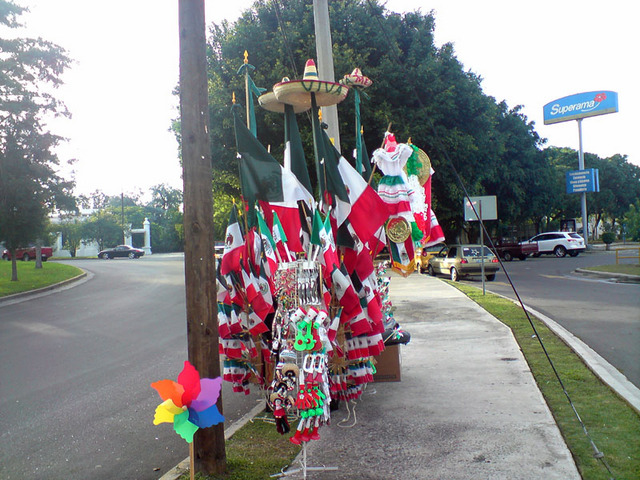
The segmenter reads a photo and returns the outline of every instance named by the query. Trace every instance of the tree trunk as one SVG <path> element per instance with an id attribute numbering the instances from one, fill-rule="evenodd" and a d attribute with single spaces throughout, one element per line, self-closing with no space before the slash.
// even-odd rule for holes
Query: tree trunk
<path id="1" fill-rule="evenodd" d="M 11 281 L 18 281 L 17 268 L 16 256 L 16 252 L 14 248 L 12 251 L 11 249 L 11 256 L 12 268 Z"/>
<path id="2" fill-rule="evenodd" d="M 39 239 L 36 243 L 36 247 L 35 250 L 36 254 L 35 263 L 35 268 L 38 269 L 42 269 L 42 257 L 41 242 Z"/>

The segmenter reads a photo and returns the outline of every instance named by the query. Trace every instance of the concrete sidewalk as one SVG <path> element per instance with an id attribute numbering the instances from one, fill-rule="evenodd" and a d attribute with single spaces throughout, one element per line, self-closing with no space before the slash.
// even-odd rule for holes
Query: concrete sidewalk
<path id="1" fill-rule="evenodd" d="M 360 401 L 333 412 L 331 425 L 320 430 L 321 439 L 307 444 L 307 466 L 335 466 L 337 471 L 307 471 L 307 478 L 328 480 L 339 479 L 381 480 L 396 479 L 580 479 L 577 469 L 543 398 L 509 329 L 456 289 L 433 277 L 413 275 L 407 279 L 392 275 L 390 295 L 398 322 L 412 335 L 411 342 L 402 348 L 402 382 L 370 384 Z M 300 472 L 286 478 L 304 478 Z"/>

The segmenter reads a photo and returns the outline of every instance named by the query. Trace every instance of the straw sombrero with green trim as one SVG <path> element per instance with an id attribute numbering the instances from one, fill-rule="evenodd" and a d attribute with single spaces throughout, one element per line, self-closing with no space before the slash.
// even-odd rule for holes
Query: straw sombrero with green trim
<path id="1" fill-rule="evenodd" d="M 315 62 L 310 58 L 306 63 L 302 80 L 285 81 L 274 85 L 273 89 L 276 99 L 280 102 L 296 106 L 306 106 L 307 108 L 311 106 L 311 93 L 315 94 L 316 102 L 319 107 L 334 105 L 344 100 L 348 93 L 349 87 L 340 83 L 327 81 L 319 80 Z"/>
<path id="2" fill-rule="evenodd" d="M 345 85 L 352 87 L 367 88 L 373 83 L 371 79 L 362 74 L 361 70 L 359 68 L 355 68 L 351 74 L 346 74 L 339 82 Z"/>
<path id="3" fill-rule="evenodd" d="M 285 109 L 285 103 L 279 101 L 273 92 L 268 92 L 258 97 L 258 102 L 261 107 L 269 111 L 281 113 L 284 113 Z M 301 113 L 306 111 L 310 109 L 311 105 L 310 103 L 307 105 L 292 105 L 294 113 Z M 286 76 L 281 82 L 288 82 L 289 80 Z"/>

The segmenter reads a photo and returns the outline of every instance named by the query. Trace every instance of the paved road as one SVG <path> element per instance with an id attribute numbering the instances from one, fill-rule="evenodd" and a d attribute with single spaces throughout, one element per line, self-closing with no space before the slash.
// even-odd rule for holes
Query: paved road
<path id="1" fill-rule="evenodd" d="M 598 265 L 615 264 L 615 253 L 602 251 L 593 253 L 582 254 L 577 257 L 556 258 L 552 256 L 543 256 L 522 261 L 516 260 L 504 264 L 522 300 L 525 304 L 551 318 L 582 340 L 621 372 L 635 385 L 640 387 L 640 285 L 624 283 L 574 273 L 575 269 Z M 486 290 L 516 298 L 502 270 L 493 282 L 486 282 Z M 471 280 L 476 287 L 481 281 Z"/>
<path id="2" fill-rule="evenodd" d="M 16 304 L 0 306 L 0 478 L 4 480 L 28 478 L 66 480 L 156 479 L 189 455 L 187 444 L 175 434 L 169 424 L 153 426 L 153 413 L 160 399 L 149 383 L 166 378 L 175 379 L 187 357 L 183 258 L 179 256 L 154 255 L 140 260 L 78 261 L 73 263 L 92 273 L 92 279 L 70 289 Z M 259 397 L 234 394 L 227 390 L 223 390 L 224 412 L 230 423 L 255 405 Z"/>

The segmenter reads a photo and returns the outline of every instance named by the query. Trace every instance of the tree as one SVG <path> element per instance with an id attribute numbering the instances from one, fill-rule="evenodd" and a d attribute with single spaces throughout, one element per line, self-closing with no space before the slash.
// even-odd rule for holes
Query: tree
<path id="1" fill-rule="evenodd" d="M 66 218 L 59 223 L 51 226 L 51 231 L 62 236 L 62 247 L 70 252 L 71 257 L 75 258 L 77 251 L 85 238 L 85 226 L 83 221 L 77 218 Z"/>
<path id="2" fill-rule="evenodd" d="M 150 207 L 158 209 L 163 212 L 167 212 L 171 210 L 178 210 L 182 204 L 183 198 L 182 191 L 173 188 L 165 184 L 160 184 L 151 187 L 151 192 L 152 198 L 148 205 Z"/>
<path id="3" fill-rule="evenodd" d="M 107 210 L 101 210 L 91 215 L 83 225 L 83 238 L 94 241 L 98 244 L 99 250 L 103 250 L 106 246 L 116 245 L 120 244 L 122 239 L 122 231 L 119 216 Z"/>
<path id="4" fill-rule="evenodd" d="M 630 239 L 634 241 L 640 241 L 640 198 L 635 203 L 630 205 L 628 210 L 625 214 L 622 220 L 623 224 L 624 231 L 628 234 Z"/>
<path id="5" fill-rule="evenodd" d="M 73 198 L 70 193 L 74 183 L 66 181 L 56 174 L 55 167 L 60 163 L 52 149 L 63 139 L 46 130 L 42 119 L 48 114 L 67 115 L 66 108 L 44 86 L 55 87 L 61 84 L 60 76 L 70 61 L 63 49 L 41 39 L 13 38 L 9 35 L 3 35 L 0 43 L 0 239 L 13 254 L 17 247 L 36 241 L 44 235 L 48 212 L 54 208 L 73 209 Z M 17 19 L 26 10 L 9 1 L 0 0 L 0 26 L 9 29 L 19 26 Z M 14 254 L 11 281 L 18 281 Z"/>
<path id="6" fill-rule="evenodd" d="M 588 211 L 595 216 L 595 223 L 594 234 L 600 222 L 606 220 L 610 220 L 613 229 L 628 209 L 629 205 L 635 202 L 640 196 L 640 167 L 628 163 L 626 155 L 616 155 L 603 159 L 593 154 L 585 154 L 585 168 L 598 168 L 600 191 L 588 194 Z"/>
<path id="7" fill-rule="evenodd" d="M 333 43 L 341 46 L 334 51 L 335 72 L 338 77 L 358 67 L 374 81 L 360 110 L 369 153 L 379 146 L 389 121 L 398 140 L 404 142 L 409 138 L 429 155 L 436 173 L 433 179 L 434 204 L 438 218 L 448 238 L 453 238 L 463 227 L 462 208 L 463 192 L 452 167 L 458 172 L 471 195 L 500 193 L 508 196 L 512 209 L 504 211 L 507 220 L 524 218 L 539 214 L 543 200 L 532 201 L 534 196 L 543 195 L 544 175 L 533 183 L 535 163 L 543 160 L 539 150 L 541 141 L 526 118 L 516 109 L 510 110 L 482 92 L 481 77 L 463 68 L 450 43 L 438 48 L 434 43 L 435 18 L 433 14 L 409 13 L 401 15 L 389 12 L 377 0 L 365 1 L 330 1 L 330 17 Z M 288 0 L 284 9 L 279 2 L 257 2 L 233 24 L 226 22 L 210 27 L 209 88 L 212 156 L 217 202 L 240 197 L 239 184 L 228 180 L 237 176 L 235 144 L 230 111 L 232 93 L 243 99 L 244 79 L 236 73 L 246 49 L 249 53 L 249 61 L 257 68 L 251 75 L 257 86 L 268 88 L 285 77 L 300 78 L 304 61 L 315 56 L 312 0 Z M 257 109 L 258 138 L 270 148 L 276 158 L 282 155 L 283 124 L 282 115 Z M 339 105 L 342 152 L 351 152 L 355 144 L 353 102 L 348 99 Z M 299 122 L 307 159 L 313 160 L 312 138 L 308 115 L 299 115 Z M 516 181 L 511 186 L 499 181 L 505 174 Z M 512 172 L 505 166 L 513 161 L 518 163 Z M 308 170 L 315 183 L 315 167 Z"/>

